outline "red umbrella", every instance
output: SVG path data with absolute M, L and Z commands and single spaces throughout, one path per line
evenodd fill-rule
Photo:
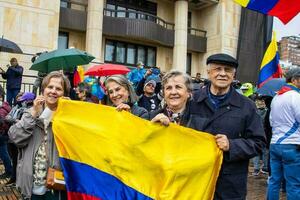
M 121 65 L 107 63 L 103 63 L 105 64 L 95 65 L 88 69 L 85 73 L 85 75 L 96 76 L 108 76 L 118 74 L 126 74 L 131 70 L 126 67 L 127 66 Z

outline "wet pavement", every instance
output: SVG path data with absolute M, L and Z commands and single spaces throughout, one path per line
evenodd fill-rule
M 249 169 L 248 186 L 248 191 L 247 200 L 264 200 L 266 199 L 265 194 L 266 194 L 267 182 L 267 176 L 268 175 L 260 173 L 257 177 L 252 175 L 253 169 L 251 168 Z M 14 187 L 5 187 L 5 182 L 8 181 L 4 179 L 0 180 L 0 200 L 16 200 L 20 199 L 20 195 Z M 0 165 L 0 173 L 4 172 L 3 171 L 3 166 Z M 282 195 L 281 200 L 286 200 L 285 195 Z
M 267 174 L 260 173 L 258 176 L 254 176 L 252 175 L 253 169 L 250 168 L 249 170 L 248 183 L 248 187 L 247 200 L 265 200 L 266 198 L 267 182 L 267 178 L 268 178 Z M 281 193 L 281 197 L 280 200 L 284 200 L 286 199 L 285 194 Z

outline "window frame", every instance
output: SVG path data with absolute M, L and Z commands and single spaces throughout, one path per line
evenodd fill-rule
M 141 47 L 145 50 L 145 66 L 150 67 L 154 67 L 156 66 L 157 58 L 157 48 L 154 46 L 150 46 L 138 44 L 122 41 L 113 40 L 109 39 L 106 39 L 105 44 L 105 46 L 104 51 L 105 49 L 104 56 L 104 62 L 109 63 L 120 64 L 128 66 L 136 67 L 136 63 L 139 62 L 138 57 L 138 48 Z M 125 48 L 125 61 L 124 63 L 116 61 L 117 55 L 117 44 L 119 43 L 124 44 Z M 113 57 L 112 61 L 105 60 L 106 54 L 106 46 L 108 42 L 112 44 L 113 44 L 114 48 Z M 128 46 L 134 47 L 135 54 L 134 57 L 134 63 L 129 63 L 127 62 L 128 50 Z M 148 66 L 148 49 L 153 49 L 154 53 L 154 62 L 153 60 L 154 66 Z

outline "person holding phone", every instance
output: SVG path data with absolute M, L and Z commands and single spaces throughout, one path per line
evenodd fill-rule
M 9 136 L 12 142 L 14 142 L 19 149 L 21 157 L 18 161 L 17 176 L 16 185 L 25 199 L 39 200 L 40 199 L 51 199 L 55 200 L 62 199 L 67 199 L 65 191 L 47 190 L 46 183 L 47 169 L 50 167 L 56 169 L 61 170 L 57 149 L 54 140 L 51 121 L 52 114 L 57 108 L 59 98 L 65 96 L 65 97 L 69 95 L 70 87 L 70 82 L 61 72 L 52 72 L 43 79 L 42 86 L 42 94 L 36 97 L 31 108 L 25 111 L 21 119 L 9 129 Z
M 7 69 L 6 71 L 1 68 L 0 69 L 0 73 L 2 74 L 2 78 L 7 80 L 6 88 L 7 90 L 7 98 L 6 96 L 7 101 L 10 105 L 11 107 L 16 101 L 16 99 L 15 99 L 18 93 L 20 92 L 22 80 L 23 71 L 23 67 L 19 65 L 17 59 L 15 58 L 11 58 L 10 63 L 12 65 L 7 65 Z

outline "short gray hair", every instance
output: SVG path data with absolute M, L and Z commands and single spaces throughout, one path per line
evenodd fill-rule
M 183 72 L 175 70 L 171 70 L 173 71 L 168 72 L 163 76 L 162 81 L 162 86 L 163 90 L 164 88 L 167 83 L 169 79 L 174 77 L 181 76 L 183 77 L 185 82 L 184 83 L 188 91 L 188 92 L 192 92 L 193 88 L 192 78 L 187 74 Z
M 129 99 L 128 103 L 132 104 L 132 105 L 136 103 L 138 100 L 138 96 L 136 94 L 132 85 L 127 79 L 125 76 L 121 75 L 114 75 L 109 77 L 108 77 L 105 82 L 105 86 L 107 89 L 108 91 L 107 84 L 110 82 L 115 82 L 120 85 L 122 86 L 128 91 L 129 95 Z M 113 105 L 113 104 L 110 99 L 108 94 L 108 100 L 107 104 L 109 105 Z

